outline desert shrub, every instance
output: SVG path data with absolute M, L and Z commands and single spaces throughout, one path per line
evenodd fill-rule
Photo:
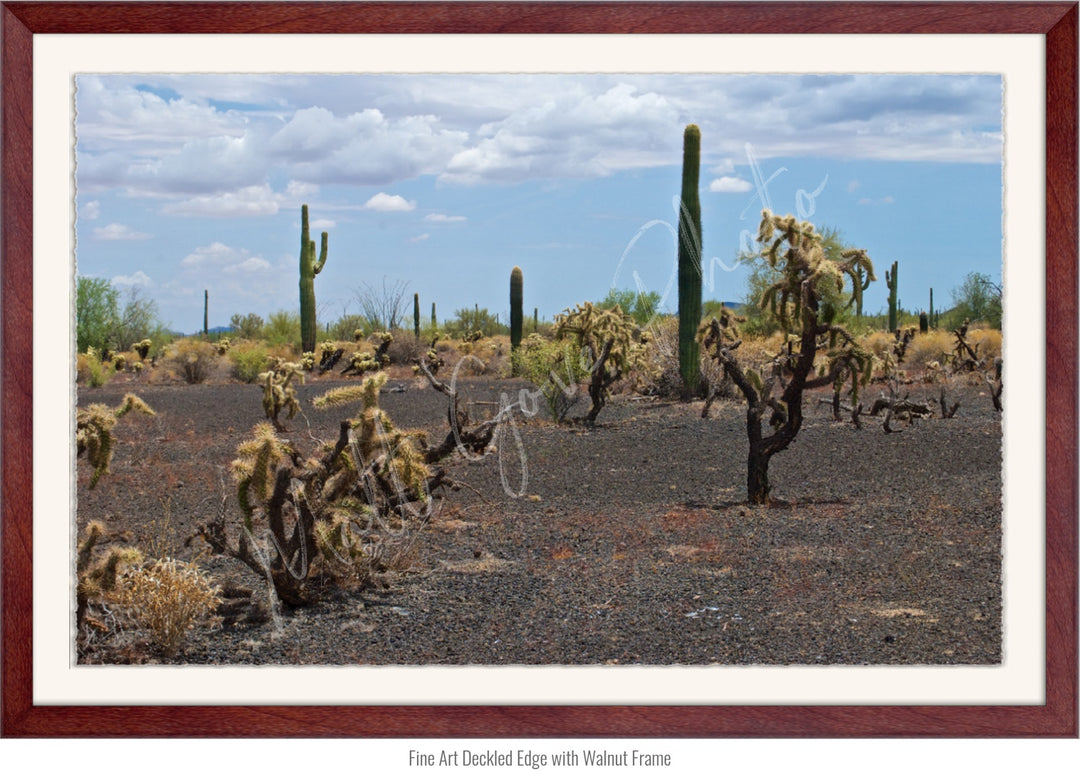
M 78 355 L 76 368 L 77 372 L 77 381 L 91 387 L 100 387 L 107 383 L 115 372 L 115 366 L 111 361 L 107 362 L 102 360 L 96 348 L 89 347 L 86 352 Z
M 252 383 L 258 379 L 260 373 L 266 370 L 270 356 L 265 345 L 259 342 L 245 341 L 239 341 L 229 349 L 228 356 L 233 368 L 233 375 L 239 380 L 245 383 Z
M 986 359 L 988 363 L 1001 356 L 1002 348 L 1002 333 L 995 329 L 971 329 L 968 334 L 968 339 L 973 348 L 977 349 L 979 356 Z
M 180 373 L 186 382 L 190 384 L 196 384 L 204 382 L 209 376 L 218 358 L 217 348 L 211 343 L 193 338 L 184 338 L 171 345 L 168 360 Z
M 925 368 L 927 364 L 934 362 L 943 363 L 945 355 L 952 351 L 953 345 L 951 336 L 946 332 L 939 330 L 933 330 L 929 332 L 918 334 L 908 346 L 905 357 L 905 364 L 914 369 Z
M 537 334 L 530 334 L 512 356 L 515 374 L 535 385 L 541 394 L 548 417 L 553 421 L 562 421 L 582 396 L 577 387 L 576 377 L 567 373 L 566 366 L 570 364 L 572 355 L 568 342 L 554 341 Z
M 860 339 L 860 346 L 878 359 L 884 359 L 887 354 L 891 353 L 893 345 L 895 342 L 895 337 L 892 333 L 881 331 L 874 331 Z
M 386 349 L 386 354 L 390 360 L 390 364 L 397 365 L 411 365 L 417 359 L 426 353 L 429 345 L 410 332 L 399 331 Z
M 118 589 L 117 598 L 120 604 L 128 610 L 131 618 L 138 627 L 149 631 L 153 640 L 167 656 L 175 656 L 191 626 L 211 615 L 220 602 L 219 590 L 196 564 L 171 558 L 157 560 L 123 574 Z
M 271 314 L 263 329 L 263 336 L 270 346 L 279 346 L 283 345 L 296 346 L 301 342 L 300 316 L 298 312 L 278 311 Z
M 243 339 L 253 340 L 262 337 L 262 332 L 264 325 L 263 319 L 255 313 L 250 313 L 245 315 L 235 314 L 231 317 L 230 325 L 236 337 Z

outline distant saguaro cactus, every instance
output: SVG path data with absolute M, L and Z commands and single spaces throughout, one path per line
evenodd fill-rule
M 208 337 L 208 290 L 204 290 L 204 306 L 203 329 L 203 335 Z
M 433 331 L 438 329 L 437 319 L 436 314 L 436 306 L 435 302 L 432 302 L 431 309 L 431 326 Z
M 314 286 L 314 278 L 323 268 L 327 258 L 328 234 L 323 232 L 321 238 L 321 249 L 317 261 L 315 243 L 310 238 L 309 229 L 308 206 L 304 203 L 302 211 L 299 290 L 300 296 L 301 330 L 302 352 L 311 352 L 315 350 L 317 336 L 316 309 Z
M 414 326 L 414 334 L 416 338 L 420 338 L 420 306 L 418 293 L 414 293 L 414 308 L 413 312 Z
M 898 306 L 898 285 L 897 281 L 898 267 L 898 263 L 894 261 L 891 267 L 891 272 L 886 270 L 886 284 L 889 290 L 888 305 L 888 323 L 889 331 L 894 332 L 898 329 L 899 325 Z
M 523 273 L 520 267 L 515 266 L 512 270 L 510 278 L 510 334 L 512 351 L 516 351 L 520 346 L 522 338 L 523 328 Z
M 689 398 L 698 392 L 700 348 L 697 338 L 702 308 L 702 279 L 701 260 L 702 238 L 700 204 L 698 192 L 699 180 L 701 132 L 697 125 L 691 124 L 684 129 L 684 145 L 678 239 L 678 264 L 679 364 L 684 396 Z

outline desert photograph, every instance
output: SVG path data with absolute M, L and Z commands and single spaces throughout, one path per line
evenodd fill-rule
M 71 652 L 78 665 L 996 666 L 1003 662 L 1003 309 L 1002 78 L 993 75 L 753 74 L 145 74 L 76 74 L 73 406 Z

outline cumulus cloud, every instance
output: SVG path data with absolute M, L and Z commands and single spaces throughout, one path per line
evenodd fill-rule
M 162 212 L 168 214 L 193 217 L 229 218 L 273 215 L 278 213 L 282 199 L 281 195 L 274 193 L 268 185 L 245 187 L 235 191 L 212 195 L 203 195 L 168 204 L 162 207 Z
M 266 270 L 271 267 L 270 263 L 261 257 L 252 255 L 247 249 L 231 247 L 221 242 L 214 242 L 206 246 L 198 247 L 191 253 L 185 256 L 181 261 L 181 265 L 186 268 L 197 269 L 201 272 L 219 270 L 226 273 L 250 273 Z
M 89 220 L 97 220 L 100 216 L 100 203 L 95 200 L 84 203 L 78 210 L 78 214 L 79 218 Z
M 129 286 L 133 287 L 138 286 L 146 287 L 153 286 L 153 280 L 141 270 L 129 275 L 119 275 L 111 278 L 111 283 L 115 286 Z
M 409 239 L 411 243 L 416 243 L 426 241 L 431 237 L 429 233 L 424 233 L 413 237 Z
M 415 201 L 409 201 L 399 195 L 393 195 L 381 192 L 368 199 L 363 207 L 366 209 L 382 212 L 405 212 L 414 210 L 416 206 Z
M 468 217 L 456 215 L 449 215 L 441 213 L 433 213 L 425 216 L 423 220 L 436 223 L 458 223 L 466 221 Z
M 116 143 L 160 146 L 172 142 L 183 142 L 194 137 L 237 136 L 244 132 L 247 120 L 241 113 L 234 111 L 220 111 L 205 102 L 195 101 L 182 96 L 163 97 L 159 92 L 132 82 L 130 77 L 115 77 L 96 75 L 78 75 L 76 79 L 76 98 L 78 141 L 81 147 L 92 149 L 106 143 Z
M 672 129 L 679 121 L 678 111 L 665 97 L 654 92 L 643 92 L 630 83 L 618 83 L 599 93 L 591 89 L 584 81 L 563 81 L 563 90 L 512 113 L 502 120 L 481 126 L 478 131 L 479 142 L 453 155 L 439 179 L 451 183 L 514 182 L 532 178 L 572 177 L 577 178 L 604 176 L 623 169 L 669 163 L 677 143 L 671 141 Z
M 748 181 L 737 177 L 723 176 L 712 181 L 709 186 L 709 191 L 716 193 L 739 193 L 753 190 L 753 185 Z
M 151 234 L 136 231 L 125 225 L 116 223 L 112 223 L 106 226 L 95 228 L 92 233 L 94 239 L 99 240 L 114 241 L 147 240 L 153 237 Z
M 468 137 L 468 133 L 443 127 L 438 117 L 431 115 L 410 115 L 390 120 L 379 110 L 371 107 L 340 117 L 325 108 L 315 106 L 296 111 L 286 125 L 268 140 L 267 151 L 292 170 L 297 179 L 329 183 L 384 184 L 439 172 L 450 158 L 464 147 Z

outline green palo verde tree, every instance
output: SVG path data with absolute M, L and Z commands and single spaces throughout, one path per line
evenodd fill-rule
M 678 237 L 678 298 L 679 336 L 678 341 L 680 374 L 683 380 L 683 393 L 686 398 L 695 396 L 699 391 L 700 355 L 697 333 L 701 323 L 702 297 L 702 273 L 701 260 L 702 238 L 700 202 L 698 193 L 701 133 L 697 125 L 691 124 L 684 129 L 684 147 Z
M 749 444 L 747 482 L 748 501 L 759 504 L 768 502 L 770 491 L 768 467 L 771 458 L 794 442 L 803 422 L 803 394 L 808 390 L 833 385 L 841 375 L 849 377 L 853 403 L 857 398 L 858 387 L 869 382 L 873 359 L 845 329 L 832 321 L 838 311 L 831 306 L 822 306 L 823 292 L 829 286 L 843 290 L 849 280 L 854 287 L 874 277 L 872 264 L 864 249 L 846 249 L 839 260 L 830 259 L 823 248 L 823 239 L 810 222 L 798 222 L 793 216 L 779 217 L 765 210 L 756 240 L 763 246 L 760 256 L 781 275 L 765 292 L 760 306 L 774 316 L 788 336 L 787 345 L 763 371 L 740 364 L 737 350 L 742 342 L 731 317 L 715 318 L 701 328 L 702 345 L 741 392 L 747 404 L 746 425 Z M 854 291 L 847 304 L 855 303 Z
M 301 332 L 301 352 L 314 352 L 317 338 L 316 305 L 314 287 L 314 277 L 322 271 L 327 258 L 328 242 L 328 233 L 323 232 L 321 236 L 321 248 L 317 261 L 315 242 L 310 239 L 308 211 L 308 207 L 305 203 L 302 207 L 301 242 L 299 265 L 299 281 Z

